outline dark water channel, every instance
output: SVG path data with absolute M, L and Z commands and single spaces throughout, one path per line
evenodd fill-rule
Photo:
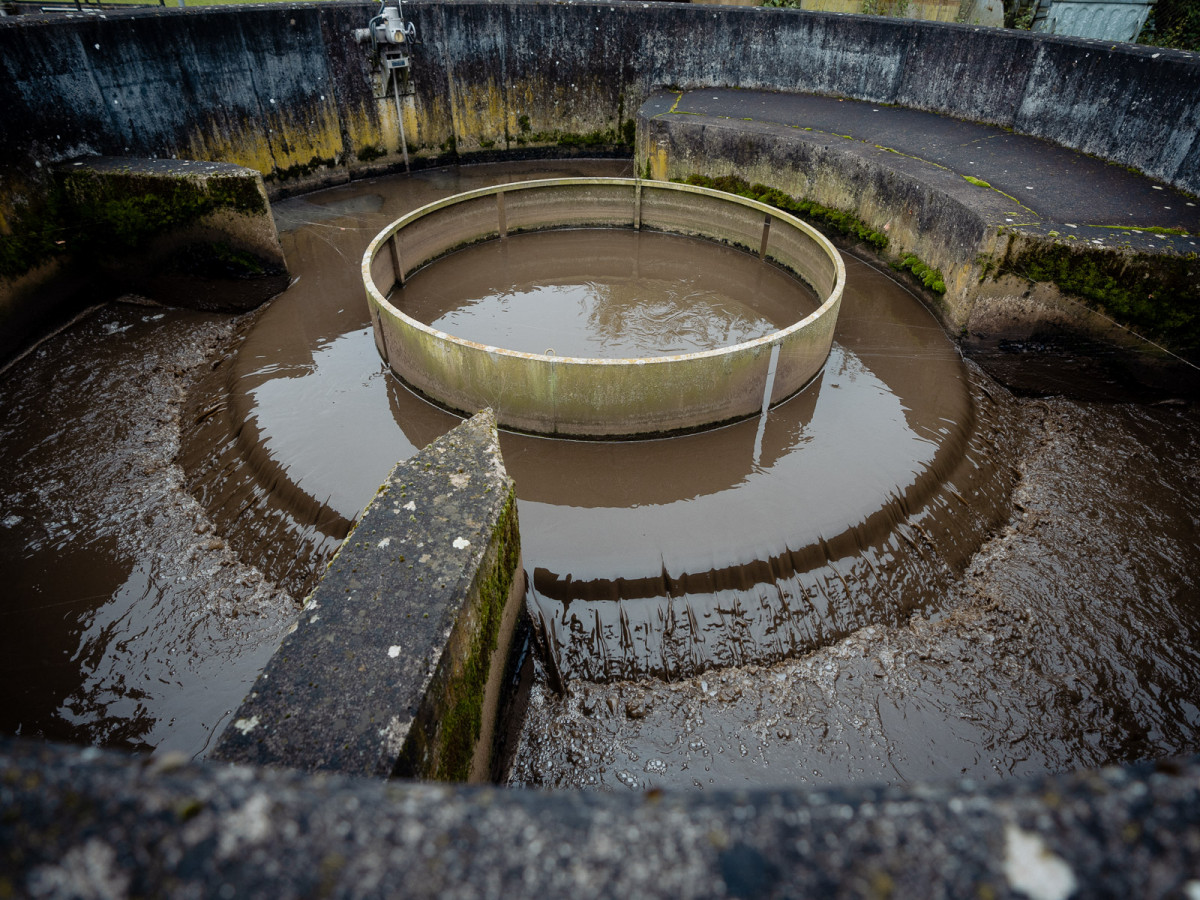
M 545 665 L 532 689 L 511 782 L 522 785 L 624 787 L 815 783 L 1031 773 L 1198 749 L 1200 722 L 1200 416 L 1192 407 L 1017 398 L 960 357 L 935 322 L 901 286 L 859 257 L 847 256 L 848 284 L 833 351 L 821 377 L 766 418 L 684 437 L 636 442 L 564 442 L 505 433 L 501 449 L 518 487 L 529 602 Z M 622 164 L 576 162 L 437 171 L 347 186 L 279 203 L 275 212 L 296 283 L 265 310 L 237 324 L 173 310 L 110 306 L 47 343 L 3 376 L 0 554 L 14 589 L 4 605 L 5 730 L 136 747 L 176 747 L 198 754 L 279 638 L 303 592 L 391 466 L 460 421 L 415 396 L 386 372 L 375 351 L 357 266 L 364 246 L 386 222 L 438 196 L 517 178 L 562 174 L 624 174 Z M 528 349 L 584 354 L 563 341 L 562 289 L 581 281 L 608 286 L 567 300 L 585 328 L 579 346 L 673 351 L 679 340 L 721 343 L 777 326 L 787 312 L 730 298 L 732 290 L 783 276 L 762 264 L 737 275 L 716 253 L 625 246 L 635 234 L 528 236 L 532 249 L 483 245 L 426 287 L 460 334 L 468 307 L 519 336 L 545 324 Z M 532 306 L 513 316 L 504 303 L 543 255 L 558 264 Z M 662 275 L 658 306 L 647 309 L 620 292 L 649 270 Z M 673 287 L 707 265 L 728 283 L 699 287 L 706 315 Z M 490 312 L 471 280 L 495 288 Z

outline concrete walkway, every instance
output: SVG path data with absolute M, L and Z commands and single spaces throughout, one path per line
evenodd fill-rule
M 862 145 L 882 156 L 895 152 L 932 168 L 944 169 L 985 182 L 991 187 L 973 185 L 980 192 L 1001 192 L 1011 198 L 1002 220 L 988 224 L 1007 225 L 1031 233 L 1075 233 L 1080 240 L 1097 241 L 1109 246 L 1128 246 L 1143 252 L 1200 252 L 1200 200 L 1118 165 L 996 126 L 963 121 L 923 111 L 813 95 L 712 88 L 680 92 L 660 92 L 642 108 L 642 116 L 691 116 L 814 132 Z M 1128 231 L 1129 227 L 1186 230 L 1187 237 Z

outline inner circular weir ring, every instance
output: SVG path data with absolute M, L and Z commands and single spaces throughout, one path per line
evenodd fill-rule
M 566 436 L 621 437 L 687 431 L 751 416 L 792 396 L 820 372 L 829 353 L 846 277 L 841 255 L 825 237 L 798 218 L 756 201 L 697 186 L 627 178 L 563 178 L 504 184 L 463 193 L 425 206 L 393 222 L 377 235 L 364 254 L 362 268 L 377 349 L 388 366 L 408 384 L 440 404 L 468 414 L 490 406 L 501 425 L 522 431 Z M 822 300 L 817 309 L 787 328 L 731 346 L 697 352 L 641 358 L 584 358 L 520 352 L 478 343 L 447 334 L 406 315 L 387 298 L 420 268 L 462 247 L 520 232 L 583 227 L 620 227 L 657 231 L 713 240 L 756 253 L 806 281 Z

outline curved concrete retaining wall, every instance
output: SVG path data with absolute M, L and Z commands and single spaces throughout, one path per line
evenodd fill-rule
M 765 405 L 790 397 L 819 372 L 829 352 L 846 274 L 839 254 L 819 232 L 798 219 L 754 201 L 703 188 L 630 179 L 574 178 L 527 182 L 477 190 L 428 205 L 392 223 L 374 239 L 364 255 L 362 269 L 379 352 L 397 374 L 431 398 L 463 412 L 490 405 L 503 425 L 532 432 L 592 436 L 623 436 L 685 430 L 753 415 Z M 456 248 L 516 232 L 580 226 L 631 227 L 703 237 L 757 252 L 808 280 L 822 300 L 819 308 L 785 329 L 743 344 L 701 352 L 636 359 L 587 359 L 518 352 L 461 339 L 414 320 L 386 298 L 416 270 Z
M 233 162 L 261 171 L 273 196 L 401 165 L 404 142 L 415 165 L 509 154 L 631 152 L 634 112 L 655 87 L 727 85 L 828 94 L 912 107 L 1010 127 L 1137 168 L 1185 190 L 1200 194 L 1200 57 L 1175 51 L 950 24 L 784 10 L 657 3 L 432 2 L 412 0 L 404 5 L 421 38 L 413 58 L 412 93 L 398 102 L 387 94 L 367 51 L 351 37 L 377 9 L 373 4 L 316 4 L 144 11 L 29 21 L 25 16 L 0 19 L 0 221 L 0 329 L 21 328 L 29 306 L 47 302 L 43 277 L 23 285 L 13 280 L 64 255 L 52 202 L 47 202 L 49 165 L 87 154 Z
M 400 103 L 410 151 L 420 159 L 551 146 L 563 149 L 629 145 L 625 125 L 651 90 L 661 85 L 726 85 L 829 94 L 902 105 L 1007 126 L 1140 169 L 1184 189 L 1200 194 L 1200 57 L 1174 51 L 940 23 L 759 8 L 718 8 L 665 3 L 410 2 L 404 5 L 422 40 L 413 58 L 412 94 Z M 371 4 L 282 5 L 174 10 L 27 22 L 21 17 L 0 21 L 0 70 L 8 87 L 0 101 L 0 147 L 4 147 L 0 210 L 10 228 L 24 187 L 41 181 L 37 165 L 87 154 L 162 156 L 236 162 L 262 171 L 276 191 L 398 162 L 399 126 L 394 98 L 384 95 L 368 54 L 351 36 L 376 10 Z
M 1080 336 L 1110 348 L 1121 348 L 1121 368 L 1148 385 L 1180 390 L 1179 377 L 1194 385 L 1193 368 L 1178 366 L 1163 346 L 1194 355 L 1200 335 L 1196 318 L 1200 300 L 1195 235 L 1153 228 L 1140 235 L 1119 228 L 1123 217 L 1177 216 L 1179 224 L 1196 229 L 1195 205 L 1185 196 L 1121 172 L 1122 177 L 1137 181 L 1136 189 L 1110 174 L 1113 168 L 1070 154 L 1076 168 L 1038 182 L 1039 175 L 1054 164 L 1036 155 L 1046 145 L 1023 137 L 1023 153 L 1009 154 L 1005 167 L 1028 165 L 1027 180 L 1080 199 L 1068 207 L 1051 203 L 1043 213 L 1021 205 L 1013 196 L 947 166 L 883 146 L 870 132 L 861 139 L 778 122 L 747 120 L 735 115 L 716 116 L 696 111 L 690 101 L 717 93 L 739 97 L 749 114 L 774 94 L 712 90 L 656 93 L 638 112 L 637 160 L 657 178 L 726 178 L 765 198 L 757 183 L 830 209 L 852 211 L 862 232 L 880 237 L 887 247 L 879 251 L 898 265 L 911 258 L 936 271 L 934 288 L 925 295 L 948 330 L 969 350 L 985 352 L 1004 340 L 1074 340 Z M 965 146 L 997 133 L 994 129 L 960 123 L 958 138 Z M 1087 198 L 1107 189 L 1128 202 L 1117 218 L 1114 205 Z M 1016 207 L 1026 214 L 1021 224 L 1012 224 Z

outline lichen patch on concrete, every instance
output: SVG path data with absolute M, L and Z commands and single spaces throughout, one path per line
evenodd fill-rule
M 1065 900 L 1075 892 L 1077 883 L 1074 873 L 1068 864 L 1049 849 L 1041 836 L 1010 823 L 1005 826 L 1005 847 L 1004 870 L 1010 884 L 1016 890 L 1022 892 L 1032 900 Z

